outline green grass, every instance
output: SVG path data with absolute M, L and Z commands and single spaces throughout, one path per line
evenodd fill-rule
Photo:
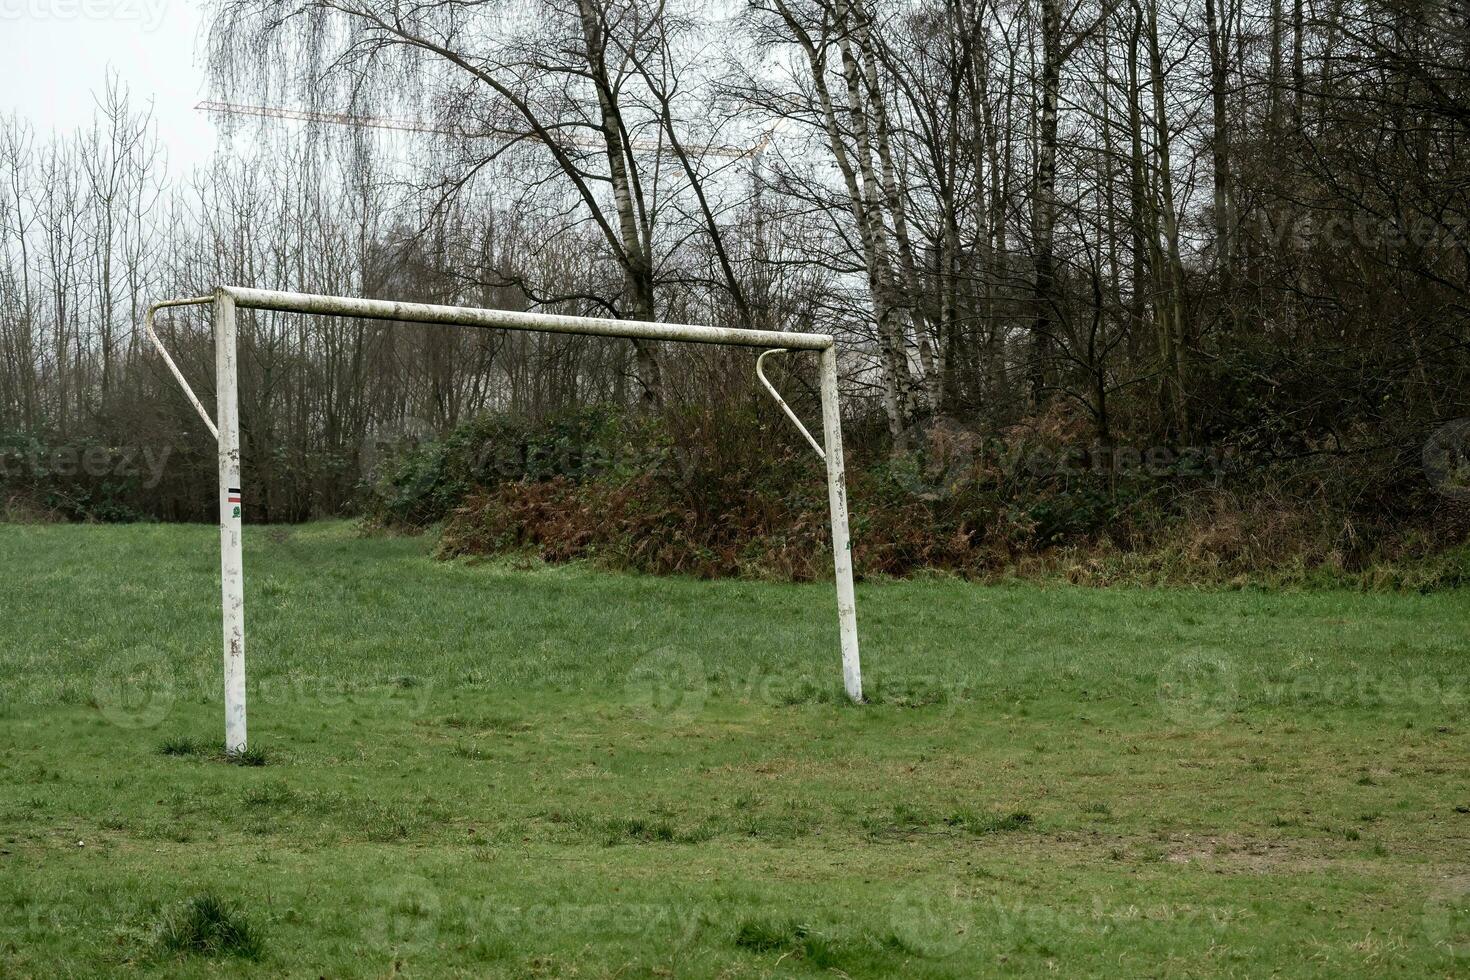
M 842 701 L 830 587 L 659 579 L 560 567 L 432 562 L 425 539 L 360 538 L 345 524 L 247 530 L 247 614 L 252 765 L 222 757 L 216 531 L 197 527 L 0 527 L 0 975 L 602 976 L 1361 975 L 1470 974 L 1470 596 L 979 586 L 944 580 L 861 584 L 858 609 L 871 706 Z

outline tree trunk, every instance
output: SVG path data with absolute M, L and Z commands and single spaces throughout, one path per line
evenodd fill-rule
M 1033 201 L 1034 272 L 1033 281 L 1033 310 L 1028 368 L 1031 407 L 1036 410 L 1042 404 L 1047 386 L 1047 369 L 1051 354 L 1051 334 L 1053 327 L 1055 262 L 1053 241 L 1056 215 L 1056 163 L 1061 57 L 1061 17 L 1058 0 L 1041 0 L 1043 56 L 1041 111 L 1038 136 L 1038 158 Z
M 630 304 L 627 311 L 632 319 L 650 321 L 656 319 L 651 244 L 645 238 L 636 212 L 635 192 L 628 165 L 625 129 L 606 64 L 606 42 L 599 12 L 592 0 L 578 0 L 586 59 L 598 100 L 600 120 L 618 223 L 621 247 L 619 259 Z M 659 408 L 664 400 L 661 372 L 651 344 L 646 341 L 634 340 L 635 359 L 641 404 L 648 409 Z
M 1234 207 L 1231 196 L 1230 124 L 1227 107 L 1228 69 L 1226 58 L 1229 43 L 1228 36 L 1223 37 L 1217 12 L 1217 0 L 1205 0 L 1205 5 L 1210 65 L 1213 124 L 1211 147 L 1216 263 L 1225 323 L 1234 325 L 1233 277 L 1234 247 Z

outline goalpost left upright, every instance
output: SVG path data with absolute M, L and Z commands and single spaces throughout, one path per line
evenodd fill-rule
M 218 452 L 223 630 L 223 658 L 226 736 L 224 745 L 228 755 L 245 751 L 247 741 L 242 515 L 243 499 L 242 493 L 239 426 L 236 304 L 233 296 L 223 288 L 216 290 L 213 301 L 216 359 Z

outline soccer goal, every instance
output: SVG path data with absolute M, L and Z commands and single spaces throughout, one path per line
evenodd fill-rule
M 252 309 L 430 324 L 740 346 L 765 349 L 755 364 L 756 376 L 826 464 L 843 682 L 849 699 L 861 703 L 862 693 L 841 436 L 836 349 L 832 337 L 818 334 L 581 317 L 411 303 L 221 286 L 211 295 L 166 300 L 150 305 L 145 316 L 145 331 L 217 442 L 218 452 L 226 751 L 235 755 L 247 745 L 245 641 L 242 540 L 242 516 L 246 497 L 242 486 L 238 410 L 237 309 Z M 212 304 L 217 392 L 216 419 L 211 418 L 152 328 L 155 313 L 162 308 Z M 806 350 L 820 354 L 819 379 L 824 437 L 820 445 L 763 374 L 762 363 L 768 354 Z

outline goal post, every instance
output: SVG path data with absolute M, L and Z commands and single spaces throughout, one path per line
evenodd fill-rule
M 508 311 L 219 286 L 212 295 L 165 300 L 148 307 L 144 329 L 209 430 L 217 437 L 218 457 L 226 753 L 239 754 L 247 746 L 243 553 L 242 548 L 243 505 L 238 404 L 237 309 L 251 309 L 431 324 L 741 346 L 766 349 L 755 366 L 758 378 L 823 459 L 827 478 L 843 683 L 847 696 L 856 704 L 863 701 L 847 508 L 838 385 L 837 351 L 832 337 L 823 334 L 759 330 Z M 190 305 L 212 305 L 217 393 L 216 417 L 213 421 L 152 328 L 158 309 Z M 823 440 L 820 446 L 760 371 L 760 359 L 780 351 L 808 351 L 818 353 Z

